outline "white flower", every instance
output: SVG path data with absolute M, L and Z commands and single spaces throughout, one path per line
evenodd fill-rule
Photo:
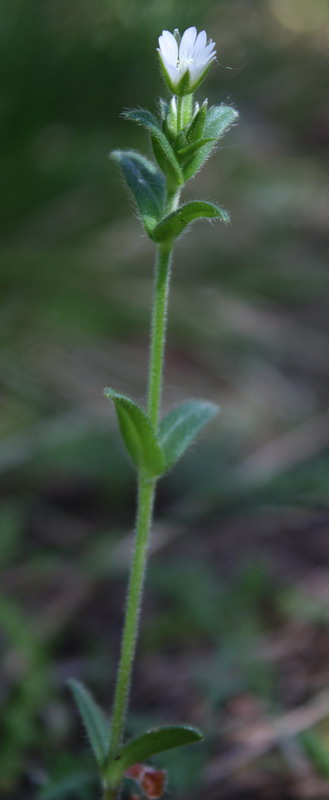
M 193 92 L 201 82 L 216 57 L 215 43 L 210 40 L 207 44 L 207 34 L 203 30 L 198 35 L 196 27 L 189 27 L 183 34 L 182 39 L 177 28 L 173 34 L 165 29 L 159 39 L 159 46 L 158 51 L 165 78 L 171 90 L 178 95 L 184 95 Z

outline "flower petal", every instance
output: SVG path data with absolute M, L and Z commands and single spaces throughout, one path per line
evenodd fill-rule
M 195 55 L 206 46 L 207 42 L 207 35 L 205 29 L 198 34 L 198 35 L 195 42 L 194 51 Z
M 189 27 L 183 34 L 179 49 L 179 60 L 190 57 L 192 54 L 197 34 L 197 29 L 194 27 Z
M 180 73 L 178 68 L 165 58 L 163 56 L 160 51 L 159 51 L 162 62 L 164 69 L 167 73 L 170 80 L 173 84 L 175 84 L 179 81 L 180 77 Z
M 202 50 L 202 60 L 206 62 L 207 61 L 211 58 L 215 58 L 216 56 L 215 44 L 211 42 Z
M 159 38 L 159 44 L 161 52 L 164 56 L 172 65 L 176 66 L 178 58 L 178 45 L 176 40 L 173 34 L 166 30 L 164 30 Z

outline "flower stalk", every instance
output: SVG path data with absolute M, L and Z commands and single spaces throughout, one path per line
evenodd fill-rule
M 172 255 L 172 248 L 165 245 L 158 245 L 155 272 L 153 301 L 152 308 L 151 337 L 148 391 L 148 413 L 150 421 L 154 429 L 157 430 L 160 410 L 161 397 L 166 330 Z M 173 197 L 172 206 L 174 205 L 177 197 Z

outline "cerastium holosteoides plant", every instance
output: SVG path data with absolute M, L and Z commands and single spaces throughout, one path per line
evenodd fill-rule
M 135 651 L 155 493 L 158 479 L 173 466 L 199 432 L 217 413 L 217 405 L 201 400 L 187 400 L 159 421 L 170 274 L 174 242 L 190 223 L 201 217 L 229 221 L 229 214 L 217 205 L 197 199 L 180 205 L 180 196 L 185 183 L 196 174 L 221 138 L 237 119 L 237 111 L 229 105 L 209 106 L 206 99 L 201 105 L 194 101 L 193 94 L 202 81 L 215 58 L 215 44 L 207 41 L 205 30 L 200 33 L 193 27 L 186 30 L 182 37 L 176 29 L 173 35 L 166 30 L 160 35 L 158 53 L 165 80 L 172 94 L 170 101 L 160 100 L 158 117 L 141 108 L 124 112 L 124 118 L 144 127 L 150 136 L 156 164 L 138 152 L 117 150 L 110 154 L 119 166 L 136 203 L 139 215 L 146 232 L 156 246 L 156 255 L 152 317 L 147 410 L 141 408 L 130 398 L 111 388 L 105 390 L 105 394 L 114 404 L 123 441 L 137 471 L 138 493 L 135 543 L 131 567 L 121 648 L 112 713 L 109 721 L 85 687 L 75 681 L 69 682 L 98 764 L 103 791 L 103 800 L 115 800 L 119 795 L 123 777 L 127 775 L 137 781 L 142 792 L 149 798 L 161 797 L 165 789 L 164 772 L 143 765 L 146 759 L 162 751 L 199 741 L 201 733 L 192 727 L 178 725 L 158 728 L 124 744 L 124 730 Z

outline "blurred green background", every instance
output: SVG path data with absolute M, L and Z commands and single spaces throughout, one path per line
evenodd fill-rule
M 184 194 L 220 203 L 231 212 L 232 226 L 198 224 L 177 244 L 172 287 L 163 409 L 192 396 L 215 400 L 223 410 L 220 418 L 160 486 L 142 632 L 134 680 L 129 731 L 170 720 L 191 722 L 206 730 L 205 745 L 158 761 L 168 767 L 173 797 L 195 799 L 327 797 L 329 768 L 329 706 L 283 741 L 271 731 L 270 744 L 249 757 L 250 744 L 266 742 L 271 721 L 311 702 L 329 683 L 328 541 L 329 436 L 328 279 L 329 0 L 143 0 L 0 0 L 1 268 L 0 568 L 2 573 L 0 607 L 1 796 L 15 800 L 97 797 L 94 769 L 64 682 L 70 675 L 86 682 L 108 708 L 112 695 L 134 514 L 135 476 L 123 452 L 111 407 L 101 394 L 106 384 L 144 401 L 145 395 L 153 254 L 108 153 L 116 147 L 150 150 L 144 132 L 119 118 L 122 108 L 144 105 L 154 111 L 163 87 L 154 50 L 161 30 L 198 25 L 217 42 L 218 60 L 197 96 L 236 105 L 241 120 Z

